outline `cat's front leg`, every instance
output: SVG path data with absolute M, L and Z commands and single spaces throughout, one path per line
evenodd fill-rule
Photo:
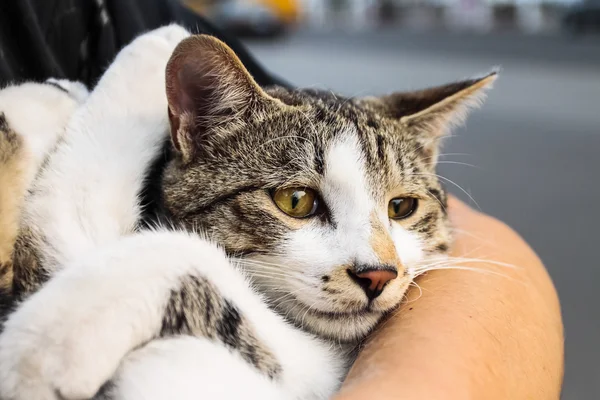
M 93 400 L 197 400 L 202 399 L 225 400 L 242 399 L 283 400 L 298 399 L 286 392 L 280 380 L 273 380 L 242 358 L 238 352 L 233 352 L 222 344 L 209 339 L 186 336 L 177 336 L 154 340 L 142 347 L 128 354 L 115 376 Z
M 233 343 L 242 350 L 252 348 L 252 363 L 267 376 L 278 373 L 278 365 L 267 349 L 262 348 L 248 323 L 236 307 L 241 296 L 249 296 L 251 291 L 241 276 L 233 269 L 223 251 L 213 244 L 186 233 L 170 232 L 144 232 L 123 239 L 100 250 L 94 251 L 63 269 L 39 291 L 26 300 L 9 318 L 0 337 L 0 400 L 77 400 L 91 398 L 114 374 L 123 358 L 132 350 L 159 336 L 179 333 L 208 337 L 227 345 Z M 235 331 L 230 330 L 231 321 L 235 322 Z
M 143 34 L 121 50 L 86 101 L 75 113 L 67 125 L 63 140 L 48 161 L 25 206 L 25 230 L 32 236 L 24 242 L 34 242 L 39 252 L 39 258 L 49 275 L 77 255 L 116 239 L 134 229 L 139 219 L 139 198 L 150 164 L 158 156 L 168 135 L 167 102 L 165 88 L 165 67 L 176 45 L 189 34 L 184 28 L 176 25 L 171 25 Z M 26 264 L 21 270 L 29 269 Z

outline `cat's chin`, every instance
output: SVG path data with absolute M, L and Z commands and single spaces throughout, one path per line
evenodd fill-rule
M 285 309 L 277 310 L 283 315 L 292 323 L 302 329 L 325 339 L 337 342 L 352 343 L 364 339 L 384 316 L 385 312 L 366 309 L 359 311 L 345 312 L 334 312 L 322 311 L 308 306 L 299 302 L 294 302 L 293 304 L 287 303 Z

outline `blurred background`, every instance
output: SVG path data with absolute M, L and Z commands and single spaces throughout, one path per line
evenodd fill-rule
M 600 0 L 577 2 L 572 0 L 315 0 L 209 1 L 187 0 L 186 4 L 208 15 L 217 23 L 244 36 L 253 53 L 267 68 L 296 85 L 328 88 L 348 95 L 357 96 L 420 88 L 486 72 L 496 65 L 502 68 L 500 78 L 483 108 L 473 113 L 467 125 L 446 142 L 439 173 L 453 182 L 447 185 L 450 190 L 474 206 L 505 221 L 523 235 L 539 254 L 549 270 L 559 291 L 566 330 L 566 369 L 563 400 L 600 399 L 600 267 L 595 246 L 600 237 L 600 155 Z

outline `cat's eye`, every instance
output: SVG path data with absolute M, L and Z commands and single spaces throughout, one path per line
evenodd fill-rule
M 304 218 L 315 214 L 318 207 L 318 198 L 317 194 L 314 190 L 307 188 L 295 188 L 285 188 L 274 191 L 272 195 L 274 201 L 281 211 L 295 218 Z
M 391 200 L 388 205 L 388 214 L 389 218 L 396 220 L 404 219 L 410 216 L 416 209 L 418 204 L 418 200 L 414 198 L 406 197 L 399 197 Z

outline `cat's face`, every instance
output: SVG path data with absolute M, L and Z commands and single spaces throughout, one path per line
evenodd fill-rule
M 237 60 L 222 43 L 208 37 L 196 37 L 184 41 L 175 52 L 167 70 L 172 136 L 179 157 L 167 168 L 163 183 L 166 206 L 175 222 L 184 224 L 188 229 L 203 230 L 233 255 L 241 258 L 239 264 L 274 308 L 304 329 L 334 340 L 351 341 L 364 337 L 384 315 L 399 304 L 415 273 L 415 267 L 448 249 L 450 239 L 445 210 L 445 194 L 436 174 L 437 140 L 451 116 L 492 78 L 463 82 L 428 91 L 377 98 L 352 100 L 317 91 L 290 91 L 279 88 L 263 91 L 257 87 Z

